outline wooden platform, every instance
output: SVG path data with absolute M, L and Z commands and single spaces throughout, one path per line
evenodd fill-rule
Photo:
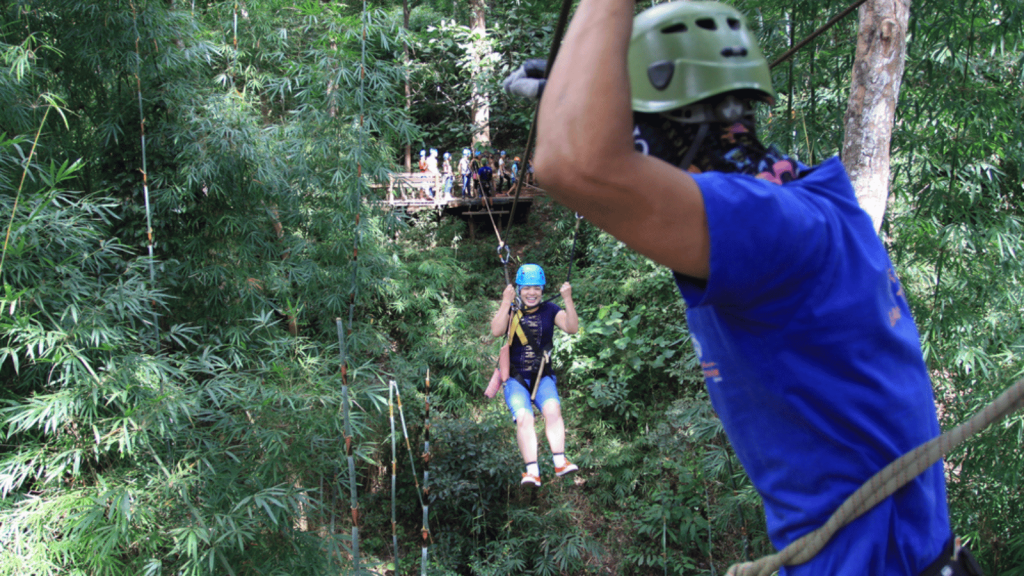
M 443 179 L 427 173 L 391 173 L 388 184 L 375 185 L 371 187 L 386 193 L 386 199 L 374 202 L 373 204 L 384 205 L 409 213 L 432 209 L 447 215 L 460 217 L 467 222 L 471 239 L 475 237 L 480 225 L 490 229 L 492 216 L 497 226 L 506 226 L 510 218 L 513 222 L 522 223 L 526 221 L 535 197 L 544 195 L 544 191 L 534 186 L 523 185 L 518 201 L 512 196 L 513 190 L 506 191 L 504 195 L 495 196 L 488 198 L 490 211 L 481 198 L 472 197 L 466 198 L 461 197 L 459 189 L 453 186 L 453 197 L 443 197 Z M 430 187 L 437 191 L 434 198 L 429 197 Z M 515 202 L 515 214 L 511 213 Z

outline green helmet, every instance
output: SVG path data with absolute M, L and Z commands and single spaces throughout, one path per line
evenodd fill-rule
M 628 65 L 632 94 L 632 109 L 637 112 L 658 113 L 684 107 L 709 97 L 737 90 L 754 90 L 767 100 L 774 99 L 770 70 L 753 34 L 747 27 L 742 15 L 732 7 L 714 1 L 676 1 L 658 5 L 635 16 L 628 55 Z

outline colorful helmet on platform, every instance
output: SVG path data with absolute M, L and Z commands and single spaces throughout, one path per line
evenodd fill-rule
M 505 156 L 506 155 L 506 151 L 502 150 L 500 153 L 501 156 Z
M 451 154 L 449 152 L 445 152 L 443 156 L 445 159 L 449 159 L 451 158 Z
M 775 96 L 768 64 L 757 43 L 756 36 L 749 30 L 741 13 L 727 5 L 712 1 L 675 1 L 657 5 L 638 14 L 634 20 L 628 55 L 628 67 L 634 112 L 659 113 L 680 108 L 710 97 L 734 91 L 749 91 L 759 99 L 773 101 Z
M 419 152 L 419 156 L 421 157 L 425 157 L 426 155 L 426 151 L 423 149 L 422 148 Z
M 477 150 L 475 153 L 475 156 L 479 156 L 481 155 L 481 151 Z
M 520 161 L 520 157 L 516 156 L 513 160 L 516 162 L 519 162 Z
M 544 271 L 539 265 L 533 264 L 523 264 L 518 270 L 516 276 L 516 284 L 519 286 L 544 286 L 546 282 Z
M 462 152 L 462 155 L 465 156 L 469 156 L 470 154 L 470 149 L 468 148 L 464 148 Z
M 434 157 L 437 156 L 438 152 L 436 148 L 431 148 L 430 151 L 430 156 Z

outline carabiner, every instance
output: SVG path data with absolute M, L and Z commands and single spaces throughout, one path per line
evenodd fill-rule
M 497 251 L 500 260 L 503 265 L 507 265 L 509 261 L 510 257 L 510 248 L 506 243 L 502 243 L 497 247 Z M 501 254 L 503 247 L 506 253 L 503 258 Z

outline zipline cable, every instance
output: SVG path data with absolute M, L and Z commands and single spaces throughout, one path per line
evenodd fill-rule
M 837 15 L 799 42 L 770 64 L 769 69 L 773 68 L 787 60 L 809 43 L 840 21 L 867 1 L 868 0 L 857 0 L 853 4 Z
M 921 445 L 892 462 L 873 476 L 843 502 L 823 526 L 791 543 L 779 553 L 763 557 L 757 561 L 732 565 L 726 576 L 769 576 L 784 565 L 797 565 L 807 562 L 817 554 L 838 530 L 893 494 L 970 437 L 992 424 L 1000 421 L 1024 406 L 1024 378 L 1002 392 L 994 401 L 977 412 L 967 421 Z
M 523 176 L 517 181 L 512 207 L 505 228 L 505 237 L 508 238 L 508 231 L 511 225 L 525 178 L 530 164 L 530 154 L 532 153 L 533 137 L 537 123 L 537 117 L 539 110 L 540 102 L 539 98 L 536 104 L 523 158 Z M 563 0 L 555 30 L 545 69 L 544 77 L 547 78 L 559 50 L 568 20 L 568 16 L 573 0 Z

